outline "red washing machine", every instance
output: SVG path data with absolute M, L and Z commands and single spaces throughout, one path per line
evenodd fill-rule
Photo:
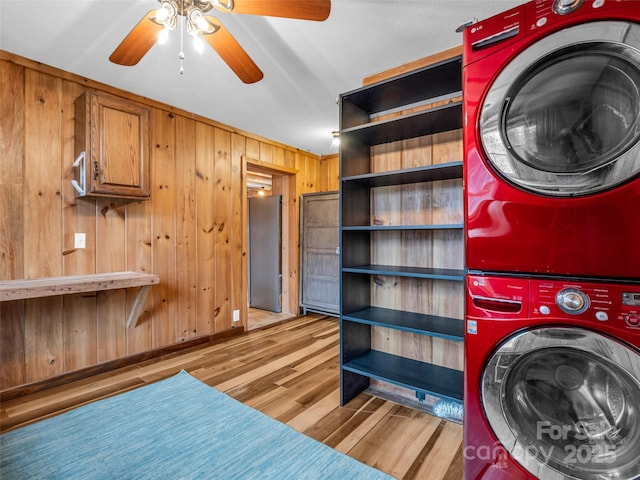
M 469 270 L 640 281 L 640 0 L 534 0 L 466 28 L 464 35 L 463 82 L 464 107 L 466 264 Z
M 540 479 L 545 480 L 628 480 L 640 478 L 640 286 L 554 279 L 534 279 L 469 275 L 467 281 L 467 333 L 465 341 L 464 437 L 465 479 L 472 480 Z

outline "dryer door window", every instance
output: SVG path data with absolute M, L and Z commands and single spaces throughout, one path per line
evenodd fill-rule
M 600 334 L 577 328 L 554 327 L 531 330 L 517 335 L 501 344 L 486 366 L 482 378 L 482 400 L 488 422 L 504 449 L 525 468 L 538 478 L 599 480 L 608 479 L 622 480 L 640 478 L 640 410 L 637 405 L 640 394 L 640 356 L 637 351 Z
M 484 102 L 480 120 L 480 130 L 483 147 L 495 170 L 518 187 L 537 193 L 554 196 L 587 195 L 614 187 L 640 173 L 640 24 L 621 22 L 597 22 L 569 28 L 544 38 L 520 54 L 505 68 L 492 85 Z

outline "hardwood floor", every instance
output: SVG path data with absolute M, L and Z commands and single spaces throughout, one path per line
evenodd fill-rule
M 248 315 L 247 330 L 253 330 L 259 328 L 261 328 L 288 320 L 296 317 L 296 315 L 288 313 L 279 313 L 253 308 L 249 308 Z
M 0 407 L 0 430 L 4 432 L 63 412 L 84 404 L 165 378 L 183 369 L 202 381 L 335 449 L 400 479 L 439 480 L 462 480 L 462 426 L 362 393 L 344 407 L 339 407 L 339 331 L 337 318 L 312 314 L 266 328 L 257 330 L 213 344 L 195 347 L 185 352 L 84 379 L 4 402 Z

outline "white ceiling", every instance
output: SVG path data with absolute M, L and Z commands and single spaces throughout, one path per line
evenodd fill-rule
M 179 32 L 174 31 L 168 44 L 161 46 L 155 45 L 135 67 L 123 67 L 109 62 L 108 57 L 124 37 L 148 11 L 158 7 L 157 0 L 0 0 L 0 49 L 147 97 L 261 136 L 320 155 L 331 153 L 331 131 L 338 129 L 337 95 L 360 87 L 365 77 L 462 44 L 462 34 L 454 32 L 459 25 L 474 17 L 482 19 L 520 4 L 522 0 L 332 0 L 331 14 L 325 22 L 318 22 L 215 12 L 216 16 L 240 43 L 264 73 L 264 80 L 250 85 L 242 83 L 213 50 L 207 47 L 200 55 L 185 41 L 184 75 L 178 75 Z

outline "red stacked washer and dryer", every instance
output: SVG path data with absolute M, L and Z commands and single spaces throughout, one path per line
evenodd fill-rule
M 465 221 L 467 265 L 464 447 L 465 479 L 610 479 L 640 479 L 640 0 L 535 0 L 467 27 L 464 36 L 464 69 Z

